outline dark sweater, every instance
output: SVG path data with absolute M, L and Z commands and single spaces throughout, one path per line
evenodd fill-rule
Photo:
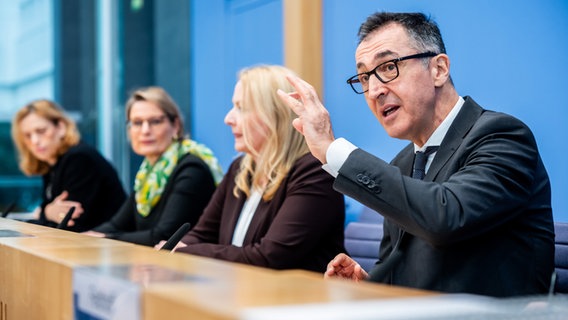
M 94 148 L 84 143 L 80 143 L 71 148 L 59 158 L 57 162 L 43 178 L 42 200 L 39 224 L 53 226 L 57 224 L 46 219 L 44 208 L 65 190 L 69 193 L 67 200 L 77 201 L 82 205 L 84 212 L 80 217 L 74 220 L 75 225 L 67 229 L 78 232 L 89 230 L 110 219 L 126 199 L 126 195 L 116 171 L 110 163 Z
M 136 209 L 135 195 L 133 192 L 113 218 L 106 223 L 94 229 L 94 231 L 105 233 L 106 237 L 148 246 L 153 246 L 162 240 L 166 240 L 183 224 L 188 221 L 193 227 L 203 211 L 215 189 L 214 179 L 209 168 L 202 159 L 190 154 L 186 154 L 180 160 L 171 174 L 160 199 L 146 217 L 141 216 Z

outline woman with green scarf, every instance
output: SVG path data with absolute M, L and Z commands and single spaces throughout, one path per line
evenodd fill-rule
M 194 226 L 222 177 L 222 171 L 210 149 L 184 136 L 183 122 L 177 105 L 163 89 L 158 87 L 149 87 L 136 90 L 126 103 L 127 129 L 133 152 L 145 157 L 135 177 L 134 191 L 111 220 L 85 233 L 94 236 L 111 238 L 149 246 L 153 246 L 163 239 L 168 239 L 185 221 Z

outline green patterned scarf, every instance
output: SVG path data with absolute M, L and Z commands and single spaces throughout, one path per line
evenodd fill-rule
M 155 205 L 159 201 L 170 176 L 177 164 L 179 159 L 188 153 L 190 153 L 202 159 L 209 167 L 213 176 L 216 185 L 220 182 L 223 176 L 223 172 L 211 150 L 205 146 L 189 139 L 185 139 L 180 142 L 176 141 L 171 144 L 154 165 L 150 164 L 145 158 L 136 175 L 134 185 L 135 196 L 137 209 L 140 215 L 147 217 Z

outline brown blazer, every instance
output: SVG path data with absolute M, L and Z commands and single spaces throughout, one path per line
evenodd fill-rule
M 266 202 L 261 200 L 248 229 L 242 247 L 231 246 L 234 230 L 246 197 L 242 193 L 238 198 L 233 195 L 234 181 L 242 158 L 238 158 L 232 163 L 228 172 L 216 191 L 197 224 L 181 241 L 189 246 L 177 250 L 177 251 L 231 261 L 276 269 L 303 269 L 321 272 L 325 271 L 327 263 L 337 254 L 344 251 L 343 240 L 345 213 L 344 197 L 332 189 L 333 178 L 321 169 L 321 164 L 310 154 L 306 154 L 297 160 L 271 201 Z

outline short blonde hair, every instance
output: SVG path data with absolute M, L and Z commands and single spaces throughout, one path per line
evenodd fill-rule
M 178 106 L 168 93 L 163 88 L 156 86 L 151 86 L 149 87 L 139 88 L 130 95 L 125 107 L 126 119 L 128 122 L 130 119 L 130 112 L 134 103 L 138 101 L 145 101 L 154 103 L 157 106 L 165 113 L 169 121 L 173 124 L 177 120 L 179 124 L 179 127 L 175 137 L 177 140 L 181 140 L 185 137 L 183 118 Z M 187 138 L 189 138 L 188 134 Z
M 274 65 L 262 65 L 240 70 L 239 77 L 243 90 L 243 111 L 254 113 L 267 131 L 266 141 L 260 150 L 255 151 L 250 142 L 251 141 L 247 126 L 243 126 L 243 132 L 244 142 L 249 150 L 255 155 L 246 154 L 241 161 L 240 169 L 235 178 L 236 185 L 233 194 L 238 197 L 238 190 L 250 197 L 251 189 L 260 189 L 265 185 L 263 196 L 264 201 L 272 199 L 276 191 L 298 158 L 309 152 L 303 136 L 293 128 L 292 121 L 296 116 L 277 94 L 278 88 L 288 93 L 295 90 L 285 77 L 294 73 L 285 67 Z
M 48 163 L 37 159 L 26 146 L 20 128 L 20 123 L 24 118 L 33 113 L 57 125 L 62 122 L 66 125 L 66 131 L 57 150 L 57 157 L 61 156 L 71 147 L 79 143 L 80 139 L 80 135 L 78 131 L 75 123 L 72 119 L 68 117 L 60 106 L 54 102 L 46 99 L 41 99 L 30 102 L 19 110 L 13 118 L 11 130 L 12 138 L 16 147 L 18 155 L 19 166 L 23 173 L 27 175 L 42 175 L 48 172 L 50 167 Z

